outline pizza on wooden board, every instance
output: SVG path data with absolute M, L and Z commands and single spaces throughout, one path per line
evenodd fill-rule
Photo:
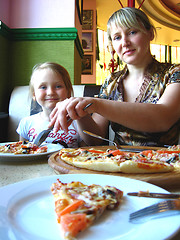
M 169 172 L 180 168 L 180 145 L 176 145 L 166 149 L 154 150 L 148 150 L 137 153 L 124 151 L 120 149 L 113 150 L 111 149 L 104 150 L 92 148 L 86 148 L 88 149 L 83 148 L 73 149 L 74 148 L 61 149 L 59 153 L 60 159 L 67 163 L 76 167 L 82 168 L 90 170 L 110 172 L 135 173 L 148 173 Z
M 30 142 L 26 141 L 17 141 L 19 142 L 8 143 L 0 146 L 0 153 L 4 153 L 21 154 L 37 154 L 47 152 L 47 146 L 43 146 L 39 147 L 36 145 Z
M 111 186 L 103 186 L 95 184 L 89 185 L 84 184 L 78 181 L 73 181 L 69 183 L 62 183 L 58 178 L 57 181 L 52 185 L 51 190 L 54 197 L 55 206 L 55 210 L 57 218 L 57 222 L 59 223 L 64 240 L 65 239 L 70 240 L 75 239 L 79 232 L 83 231 L 90 227 L 103 213 L 107 209 L 112 210 L 117 209 L 120 203 L 123 196 L 123 192 L 115 187 Z

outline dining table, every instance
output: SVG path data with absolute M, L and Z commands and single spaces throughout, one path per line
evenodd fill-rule
M 19 182 L 31 179 L 34 179 L 47 176 L 53 176 L 57 175 L 57 171 L 55 171 L 53 167 L 51 167 L 48 163 L 48 158 L 52 157 L 52 155 L 50 156 L 45 156 L 44 159 L 36 160 L 37 161 L 32 160 L 26 161 L 0 161 L 0 188 L 6 186 L 10 184 L 14 184 Z M 168 189 L 168 191 L 174 193 L 179 193 L 180 195 L 180 188 L 176 188 L 178 189 Z M 176 235 L 171 238 L 173 240 L 179 240 L 180 238 L 180 228 L 179 231 Z M 77 173 L 76 170 L 75 173 Z M 66 173 L 69 174 L 71 173 Z

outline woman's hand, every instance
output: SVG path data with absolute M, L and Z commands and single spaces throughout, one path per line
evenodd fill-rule
M 83 117 L 88 114 L 93 112 L 93 108 L 90 106 L 87 110 L 83 110 L 88 104 L 93 102 L 93 98 L 87 97 L 80 97 L 78 98 L 73 97 L 66 99 L 56 104 L 56 107 L 55 107 L 50 115 L 51 123 L 50 121 L 49 127 L 53 126 L 54 124 L 54 131 L 56 132 L 61 129 L 65 131 L 66 132 L 68 132 L 68 126 L 71 124 L 72 120 L 68 121 L 69 118 L 73 120 L 77 120 Z

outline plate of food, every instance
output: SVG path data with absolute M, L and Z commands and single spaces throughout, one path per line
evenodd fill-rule
M 61 149 L 59 153 L 59 157 L 61 160 L 69 165 L 79 168 L 98 171 L 111 172 L 134 173 L 152 173 L 171 172 L 175 169 L 180 167 L 180 156 L 179 158 L 180 150 L 180 144 L 167 149 L 160 149 L 156 150 L 148 149 L 144 150 L 142 149 L 138 152 L 126 151 L 129 149 L 111 149 L 108 145 L 103 150 L 103 147 L 95 147 L 71 148 L 65 148 Z
M 63 148 L 63 146 L 59 144 L 48 143 L 44 144 L 43 144 L 39 147 L 34 144 L 30 142 L 20 141 L 16 142 L 12 142 L 0 143 L 0 160 L 3 161 L 14 161 L 35 160 L 42 159 L 50 155 L 51 154 L 56 152 Z
M 158 218 L 138 224 L 129 222 L 129 215 L 133 212 L 158 202 L 162 201 L 162 199 L 147 198 L 141 197 L 134 197 L 127 195 L 128 192 L 137 191 L 148 191 L 160 193 L 167 193 L 167 191 L 159 187 L 142 181 L 115 176 L 92 174 L 67 174 L 63 175 L 58 175 L 33 179 L 13 184 L 0 188 L 0 195 L 4 197 L 0 199 L 0 234 L 3 240 L 18 240 L 22 239 L 31 240 L 60 240 L 64 240 L 64 231 L 67 239 L 76 235 L 76 239 L 97 240 L 106 240 L 121 239 L 125 240 L 134 239 L 145 239 L 149 240 L 154 239 L 158 240 L 167 239 L 173 236 L 177 233 L 180 226 L 180 214 Z

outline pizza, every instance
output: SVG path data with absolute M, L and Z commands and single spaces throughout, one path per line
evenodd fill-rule
M 101 171 L 119 172 L 120 170 L 120 163 L 124 158 L 125 160 L 125 155 L 123 154 L 119 155 L 120 157 L 119 159 L 116 154 L 117 153 L 116 149 L 115 151 L 108 150 L 106 151 L 92 148 L 88 149 L 80 148 L 76 149 L 70 148 L 68 149 L 61 149 L 59 153 L 60 158 L 67 163 L 76 167 L 84 168 L 92 170 Z M 131 154 L 131 153 L 127 154 L 130 158 Z M 112 154 L 113 151 L 115 155 Z
M 123 192 L 115 187 L 111 186 L 103 186 L 95 184 L 89 185 L 84 184 L 78 181 L 73 181 L 69 183 L 62 183 L 58 178 L 57 181 L 52 184 L 51 190 L 54 197 L 55 211 L 62 235 L 64 239 L 70 240 L 75 239 L 78 234 L 83 231 L 90 227 L 103 213 L 106 209 L 111 210 L 117 209 L 120 204 L 121 200 L 123 196 Z
M 17 141 L 19 142 L 8 143 L 0 146 L 0 153 L 4 153 L 19 154 L 37 154 L 47 152 L 47 146 L 38 147 L 38 146 L 30 142 L 26 141 Z
M 180 157 L 179 159 L 180 151 L 180 145 L 176 145 L 178 146 L 173 146 L 166 149 L 154 150 L 148 150 L 137 153 L 124 151 L 120 149 L 114 149 L 116 150 L 111 149 L 103 150 L 92 148 L 88 149 L 84 148 L 72 149 L 74 148 L 61 149 L 59 153 L 60 159 L 67 163 L 76 167 L 82 168 L 90 170 L 110 172 L 135 173 L 147 173 L 168 172 L 172 171 L 177 168 L 180 168 Z

